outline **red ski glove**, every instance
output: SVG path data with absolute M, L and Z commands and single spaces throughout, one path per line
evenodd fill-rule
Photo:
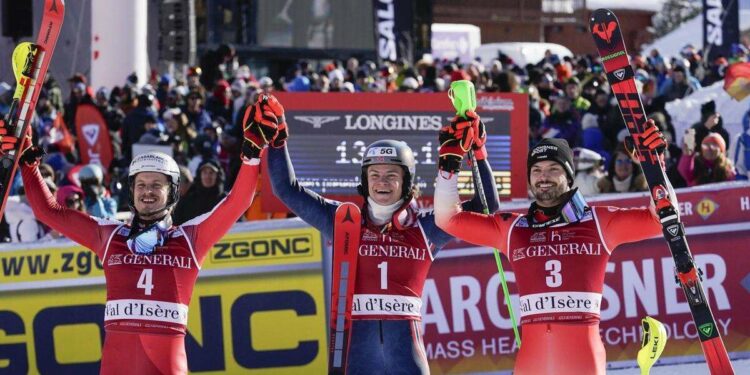
M 267 109 L 271 110 L 278 119 L 278 131 L 277 135 L 270 144 L 275 148 L 280 148 L 284 146 L 289 135 L 287 124 L 285 120 L 284 109 L 280 102 L 272 95 L 265 95 L 266 99 L 261 101 L 265 111 Z
M 666 149 L 667 145 L 666 139 L 662 133 L 655 124 L 654 120 L 647 120 L 644 131 L 639 136 L 641 145 L 646 147 L 650 150 L 654 150 L 661 154 Z
M 13 150 L 17 147 L 18 139 L 15 135 L 8 135 L 10 132 L 4 119 L 0 119 L 0 156 L 5 155 L 8 151 Z
M 459 117 L 455 117 L 451 124 L 445 126 L 440 130 L 439 137 L 439 157 L 438 166 L 441 171 L 452 173 L 456 173 L 460 170 L 462 158 L 471 147 L 473 135 L 472 122 Z
M 44 155 L 44 151 L 40 147 L 33 146 L 31 130 L 30 127 L 22 141 L 23 145 L 21 148 L 21 156 L 19 160 L 22 163 L 30 165 L 40 161 Z M 5 155 L 8 151 L 16 149 L 19 141 L 17 137 L 13 135 L 8 135 L 9 131 L 6 121 L 0 118 L 0 156 Z
M 244 141 L 242 147 L 242 155 L 246 158 L 250 159 L 259 157 L 262 149 L 272 141 L 277 135 L 279 130 L 278 128 L 279 120 L 272 110 L 262 105 L 263 96 L 255 104 L 247 109 L 243 121 L 243 129 Z
M 474 135 L 474 141 L 472 145 L 472 149 L 474 153 L 476 160 L 482 160 L 486 159 L 487 152 L 485 147 L 487 136 L 485 125 L 480 118 L 476 113 L 472 111 L 468 111 L 465 116 L 476 120 L 472 122 L 472 126 Z

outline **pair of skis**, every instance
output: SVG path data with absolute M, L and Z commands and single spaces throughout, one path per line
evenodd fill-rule
M 23 139 L 30 130 L 29 127 L 35 112 L 36 105 L 63 22 L 65 7 L 64 0 L 45 0 L 42 21 L 37 37 L 36 43 L 22 43 L 17 46 L 13 53 L 12 61 L 13 69 L 17 84 L 6 125 L 7 133 L 3 136 L 11 136 L 20 139 L 15 149 L 7 151 L 0 159 L 0 217 L 4 213 L 5 205 L 18 164 L 23 145 Z
M 663 228 L 663 234 L 668 244 L 676 266 L 676 278 L 685 293 L 692 316 L 698 331 L 702 347 L 710 373 L 714 375 L 734 373 L 727 351 L 721 338 L 713 315 L 703 290 L 701 282 L 701 272 L 696 267 L 686 240 L 684 226 L 679 216 L 675 193 L 668 179 L 660 158 L 657 152 L 641 146 L 640 136 L 644 130 L 647 119 L 642 102 L 636 88 L 633 70 L 624 43 L 619 22 L 614 13 L 606 9 L 598 9 L 591 14 L 590 28 L 606 73 L 624 120 L 637 148 L 637 153 Z

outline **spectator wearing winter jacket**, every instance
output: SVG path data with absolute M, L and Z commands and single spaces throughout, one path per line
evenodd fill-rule
M 118 108 L 111 105 L 110 102 L 110 91 L 107 87 L 102 87 L 97 90 L 95 97 L 95 100 L 97 108 L 104 118 L 108 129 L 113 151 L 113 159 L 120 159 L 122 156 L 122 147 L 121 130 L 123 126 L 125 115 L 123 111 Z
M 137 104 L 136 108 L 126 115 L 123 121 L 122 136 L 122 152 L 124 157 L 128 161 L 132 159 L 132 145 L 139 142 L 140 138 L 147 132 L 146 123 L 151 119 L 155 118 L 156 114 L 152 107 L 153 101 L 155 98 L 153 95 L 143 94 L 138 96 Z
M 687 182 L 688 186 L 693 186 L 726 181 L 730 181 L 735 179 L 735 172 L 731 161 L 726 157 L 726 144 L 723 138 L 717 133 L 711 133 L 702 140 L 700 150 L 691 150 L 685 144 L 683 151 L 678 167 L 679 172 Z
M 582 130 L 579 113 L 572 106 L 571 99 L 564 95 L 553 97 L 554 103 L 551 115 L 544 120 L 542 131 L 542 138 L 558 138 L 565 139 L 571 147 L 577 147 L 581 144 Z
M 723 126 L 723 118 L 717 111 L 715 102 L 712 100 L 705 103 L 701 106 L 701 120 L 690 127 L 695 130 L 695 145 L 701 145 L 704 138 L 711 133 L 718 133 L 724 140 L 725 144 L 729 144 L 729 135 L 727 131 Z
M 185 196 L 179 201 L 173 214 L 173 221 L 175 225 L 180 225 L 200 215 L 210 211 L 227 195 L 224 190 L 224 181 L 225 177 L 224 172 L 217 160 L 213 159 L 206 159 L 201 162 L 198 168 L 196 176 L 191 186 Z
M 204 109 L 203 105 L 204 97 L 199 91 L 190 91 L 186 98 L 186 104 L 182 111 L 187 117 L 189 125 L 200 133 L 205 128 L 211 125 L 212 120 L 208 112 Z
M 63 115 L 63 120 L 71 133 L 75 135 L 76 133 L 75 119 L 77 107 L 82 104 L 94 104 L 94 100 L 88 92 L 86 84 L 82 82 L 72 84 L 71 95 L 65 103 Z
M 229 83 L 226 80 L 222 79 L 216 82 L 211 96 L 206 100 L 206 110 L 212 119 L 223 118 L 227 123 L 231 122 L 233 118 L 232 113 L 232 95 Z
M 684 66 L 677 66 L 671 71 L 671 76 L 664 81 L 658 92 L 658 96 L 664 96 L 666 102 L 672 101 L 676 99 L 681 99 L 693 92 L 701 88 L 700 83 L 693 77 L 689 75 L 689 73 Z
M 574 76 L 567 80 L 564 87 L 565 93 L 571 100 L 572 105 L 579 113 L 583 113 L 589 109 L 591 105 L 591 102 L 585 98 L 581 96 L 581 84 L 579 79 Z
M 600 178 L 597 183 L 600 193 L 621 193 L 643 191 L 648 191 L 647 183 L 640 167 L 626 150 L 623 143 L 620 143 L 616 149 L 613 156 L 609 162 L 607 176 Z
M 580 147 L 573 149 L 574 156 L 575 172 L 576 172 L 574 186 L 578 188 L 579 192 L 585 196 L 591 196 L 599 193 L 598 180 L 604 176 L 603 166 L 604 158 L 595 151 Z

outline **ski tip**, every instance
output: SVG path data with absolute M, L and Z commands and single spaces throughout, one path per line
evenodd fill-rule
M 596 23 L 597 22 L 601 22 L 610 19 L 614 19 L 615 17 L 614 12 L 608 9 L 604 8 L 599 8 L 592 12 L 590 18 L 590 24 Z

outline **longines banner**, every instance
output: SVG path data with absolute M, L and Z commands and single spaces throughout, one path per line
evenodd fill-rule
M 425 346 L 433 374 L 486 372 L 512 369 L 516 352 L 511 326 L 491 249 L 456 245 L 439 253 L 423 291 L 423 317 Z M 702 351 L 683 291 L 675 283 L 674 264 L 667 245 L 661 237 L 617 247 L 607 265 L 603 298 L 600 331 L 610 367 L 633 366 L 641 341 L 640 320 L 648 314 L 665 324 L 669 337 L 661 360 L 669 362 L 703 361 Z M 745 183 L 722 187 L 697 188 L 678 194 L 681 214 L 686 223 L 689 244 L 696 262 L 703 272 L 703 284 L 717 321 L 717 327 L 731 355 L 747 355 L 750 348 L 750 297 L 750 258 L 748 254 L 750 238 L 750 185 Z M 646 206 L 649 200 L 643 195 L 626 194 L 624 200 L 615 195 L 608 195 L 607 200 L 589 202 L 593 205 L 611 205 L 621 207 Z M 519 302 L 510 265 L 502 258 L 517 318 Z M 514 206 L 513 211 L 521 212 L 528 208 L 527 204 Z

